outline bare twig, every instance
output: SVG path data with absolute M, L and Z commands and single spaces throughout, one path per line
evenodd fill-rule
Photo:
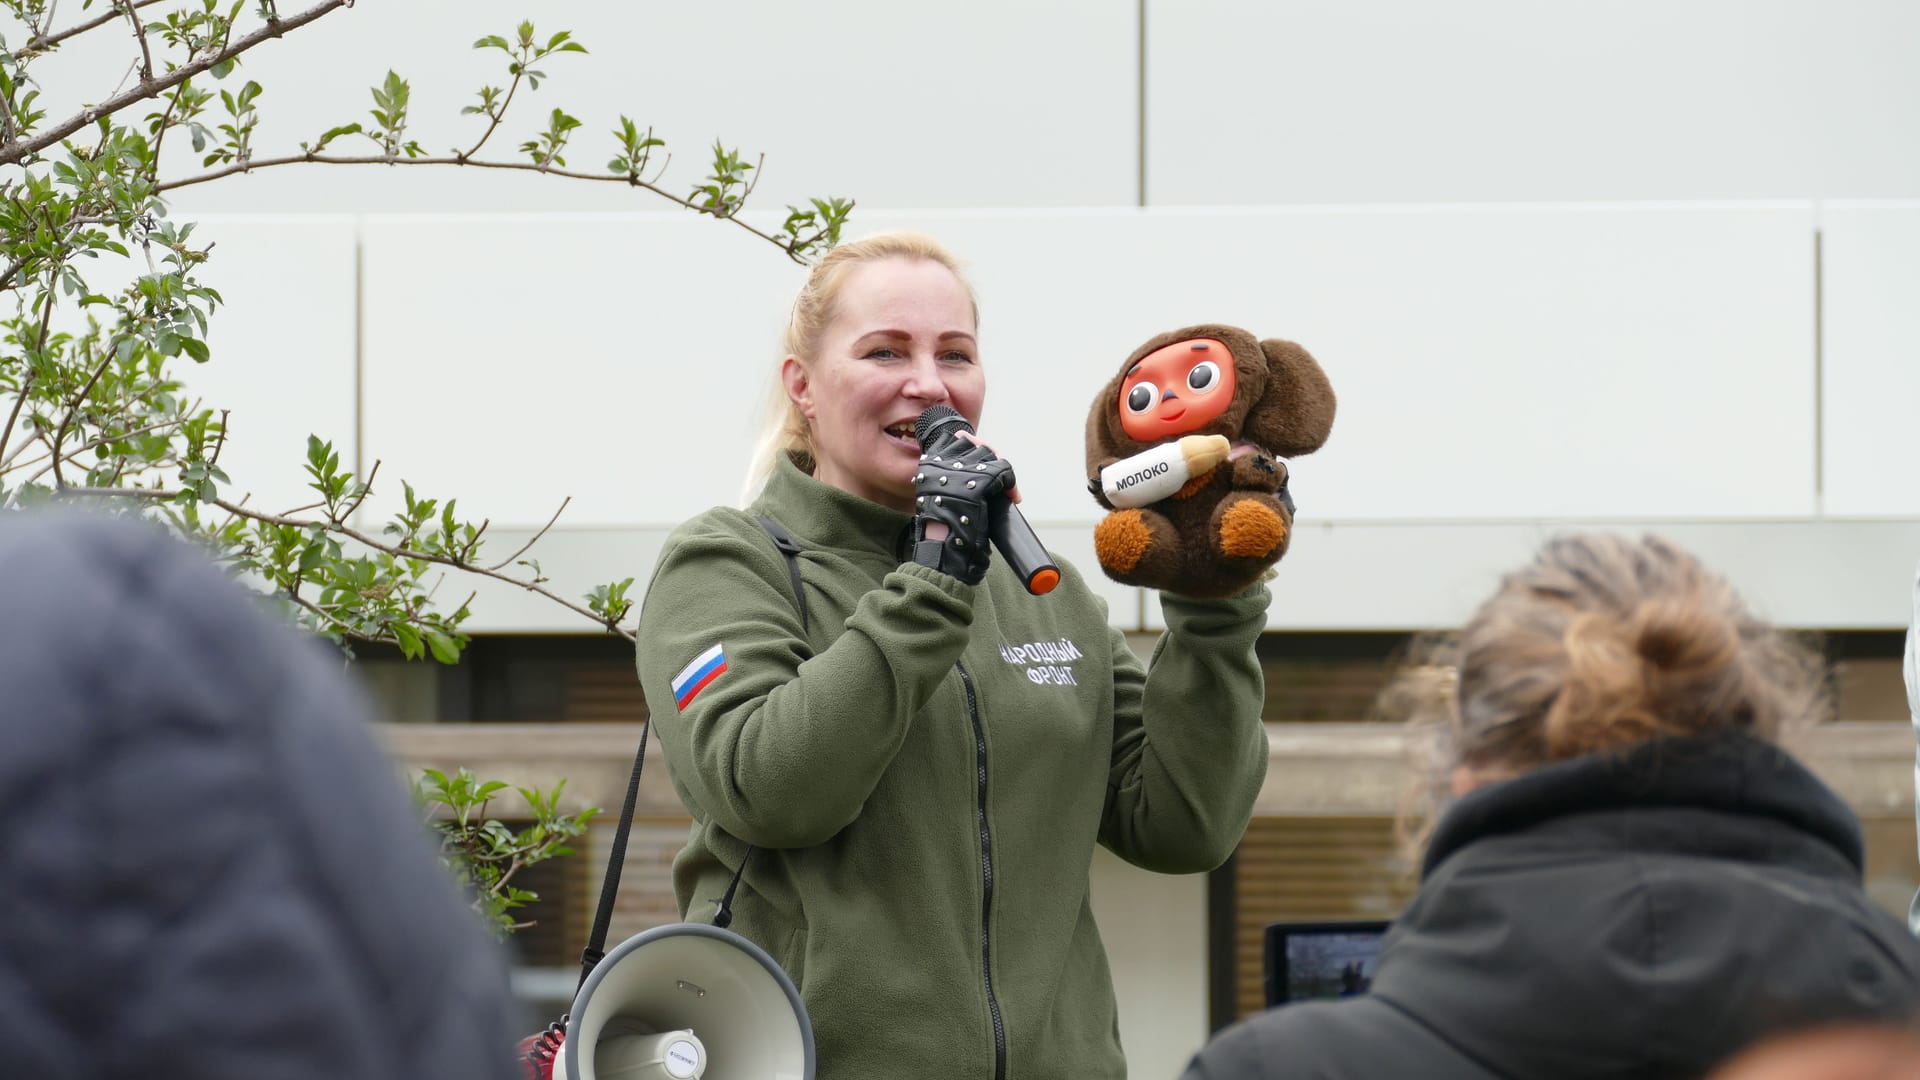
M 567 496 L 546 524 L 525 544 L 504 560 L 487 569 L 495 571 L 511 564 L 538 542 L 550 529 L 570 502 L 571 497 Z
M 224 532 L 227 528 L 231 526 L 238 515 L 233 512 L 229 512 L 227 519 L 221 526 L 219 531 Z M 237 505 L 243 507 L 250 498 L 252 493 L 248 491 L 241 499 Z M 246 551 L 251 552 L 251 545 L 247 545 Z M 289 515 L 300 511 L 296 510 L 287 512 Z
M 149 159 L 149 179 L 157 181 L 160 166 L 162 146 L 174 113 L 185 90 L 184 84 L 175 88 L 168 100 L 168 104 L 155 131 Z
M 400 558 L 418 560 L 446 566 L 498 580 L 545 597 L 597 624 L 607 627 L 608 631 L 628 641 L 637 643 L 636 635 L 590 610 L 536 584 L 469 563 L 462 563 L 452 557 L 384 543 L 342 523 L 297 519 L 251 510 L 223 499 L 202 500 L 235 515 L 267 524 L 305 529 L 315 527 L 347 537 L 368 548 Z M 138 488 L 62 488 L 62 494 L 76 496 L 165 500 L 175 497 L 178 490 Z
M 50 0 L 39 24 L 34 28 L 36 36 L 44 36 L 54 20 L 57 12 L 58 0 Z
M 221 423 L 220 432 L 213 453 L 209 459 L 209 467 L 216 467 L 227 437 L 229 410 L 221 409 Z
M 124 12 L 132 26 L 141 51 L 141 74 L 143 81 L 151 81 L 153 77 L 152 59 L 143 24 L 137 13 L 135 5 L 129 0 L 116 0 L 117 6 Z
M 381 459 L 377 459 L 370 470 L 366 480 L 362 485 L 359 495 L 343 513 L 339 515 L 339 520 L 344 521 L 350 519 L 371 492 L 373 482 L 376 477 L 381 463 Z
M 461 549 L 458 558 L 459 562 L 463 565 L 468 564 L 479 545 L 482 537 L 490 524 L 490 518 L 485 518 L 474 534 Z
M 111 115 L 135 102 L 153 97 L 204 71 L 233 58 L 268 40 L 277 38 L 348 4 L 351 0 L 323 0 L 318 5 L 297 15 L 275 21 L 216 52 L 190 62 L 164 75 L 143 80 L 131 88 L 77 114 L 32 137 L 0 146 L 0 165 L 14 164 L 80 130 L 103 116 Z
M 331 625 L 346 629 L 346 623 L 320 606 L 298 595 L 293 590 L 282 593 L 288 600 L 318 617 Z
M 729 221 L 781 249 L 794 261 L 805 266 L 805 261 L 787 241 L 752 226 L 731 213 L 716 213 L 632 174 L 591 174 L 526 162 L 482 161 L 458 156 L 409 158 L 380 155 L 340 156 L 309 153 L 238 163 L 200 175 L 156 184 L 156 194 L 257 170 L 298 164 L 428 166 L 450 166 L 527 171 L 579 180 L 621 184 L 646 190 L 692 211 Z
M 456 159 L 464 163 L 482 148 L 501 122 L 524 75 L 526 65 L 522 64 L 498 108 L 489 113 L 490 122 L 488 127 L 481 137 L 473 146 L 463 153 L 456 153 Z

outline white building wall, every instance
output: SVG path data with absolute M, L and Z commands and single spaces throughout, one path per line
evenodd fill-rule
M 584 119 L 570 163 L 597 172 L 621 111 L 670 139 L 672 188 L 691 187 L 716 136 L 766 159 L 755 222 L 811 194 L 856 197 L 854 235 L 904 224 L 933 230 L 974 264 L 992 389 L 983 430 L 1020 465 L 1029 519 L 1061 553 L 1087 567 L 1097 508 L 1081 489 L 1080 431 L 1089 398 L 1137 343 L 1162 328 L 1215 319 L 1303 342 L 1323 361 L 1342 400 L 1331 443 L 1294 466 L 1300 536 L 1275 585 L 1274 628 L 1416 628 L 1453 623 L 1544 535 L 1557 527 L 1658 528 L 1700 549 L 1773 618 L 1804 627 L 1897 628 L 1920 539 L 1920 425 L 1920 67 L 1910 62 L 1920 9 L 1901 0 L 1639 0 L 1594 4 L 1158 0 L 916 5 L 836 0 L 698 5 L 367 0 L 258 53 L 244 70 L 267 85 L 258 143 L 269 154 L 366 112 L 366 88 L 393 66 L 413 80 L 414 134 L 434 153 L 478 137 L 457 109 L 496 68 L 467 44 L 531 14 L 544 34 L 570 28 L 593 52 L 545 63 L 550 78 L 490 148 L 504 157 L 555 104 Z M 560 592 L 648 572 L 666 529 L 708 504 L 733 500 L 798 269 L 745 233 L 618 186 L 447 170 L 291 168 L 181 191 L 176 207 L 219 243 L 206 277 L 236 302 L 216 319 L 214 366 L 191 374 L 211 402 L 235 408 L 234 483 L 261 504 L 301 504 L 298 448 L 313 430 L 382 473 L 366 522 L 395 505 L 401 479 L 490 520 L 501 556 L 573 499 L 536 554 Z M 1171 1075 L 1203 1034 L 1204 1018 L 1165 1005 L 1205 1000 L 1199 955 L 1125 928 L 1204 924 L 1199 880 L 1150 881 L 1116 864 L 1095 867 L 1137 1076 Z M 582 631 L 575 615 L 505 587 L 480 590 L 478 630 Z M 1116 626 L 1154 629 L 1159 610 L 1136 590 L 1105 587 Z

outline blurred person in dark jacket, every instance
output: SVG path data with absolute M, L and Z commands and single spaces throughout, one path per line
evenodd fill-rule
M 1727 584 L 1682 550 L 1661 540 L 1586 534 L 1555 540 L 1503 583 L 1435 662 L 1412 669 L 1388 696 L 1387 707 L 1406 710 L 1431 753 L 1421 889 L 1390 930 L 1367 996 L 1286 1005 L 1225 1030 L 1189 1066 L 1188 1080 L 1235 1078 L 1555 1078 L 1693 1078 L 1771 1033 L 1845 1021 L 1907 1021 L 1920 1003 L 1920 947 L 1895 917 L 1872 906 L 1862 888 L 1863 835 L 1853 813 L 1778 741 L 1820 719 L 1826 704 L 1819 662 L 1800 643 L 1754 618 Z
M 399 773 L 373 744 L 367 710 L 332 655 L 271 620 L 199 553 L 146 527 L 97 515 L 0 514 L 0 1062 L 0 1076 L 220 1080 L 484 1080 L 519 1076 L 510 1048 L 515 1022 L 499 949 L 461 902 L 405 796 Z

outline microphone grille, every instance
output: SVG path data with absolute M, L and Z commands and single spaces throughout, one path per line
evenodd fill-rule
M 916 420 L 915 429 L 917 440 L 924 446 L 928 444 L 929 438 L 936 430 L 957 420 L 963 428 L 968 427 L 963 417 L 954 409 L 949 406 L 936 404 L 925 410 Z

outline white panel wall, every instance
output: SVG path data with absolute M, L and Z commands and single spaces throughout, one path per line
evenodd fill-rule
M 1920 7 L 1902 0 L 1635 0 L 1576 4 L 1505 0 L 1315 2 L 1311 0 L 1147 0 L 1148 198 L 1153 204 L 1830 197 L 1920 196 L 1920 142 L 1901 134 L 1920 129 L 1920 69 L 1910 54 L 1920 35 Z
M 389 481 L 366 508 L 383 516 L 400 504 L 400 476 L 437 495 L 461 497 L 502 525 L 543 523 L 568 495 L 567 525 L 672 524 L 716 503 L 734 501 L 748 461 L 757 411 L 777 359 L 782 320 L 804 272 L 762 242 L 710 218 L 651 216 L 369 218 L 365 227 L 365 417 L 368 460 L 381 459 Z
M 1896 202 L 1835 202 L 1823 207 L 1823 313 L 1824 509 L 1831 516 L 1920 517 L 1920 201 Z
M 912 225 L 938 232 L 969 259 L 983 300 L 983 346 L 991 385 L 982 431 L 1020 466 L 1027 514 L 1056 546 L 1091 572 L 1089 529 L 1102 513 L 1084 490 L 1082 430 L 1089 399 L 1137 343 L 1164 327 L 1217 319 L 1306 342 L 1325 364 L 1343 401 L 1333 440 L 1295 468 L 1304 528 L 1315 522 L 1805 518 L 1813 514 L 1812 208 L 1788 204 L 1740 206 L 1335 209 L 1188 213 L 1158 211 L 869 213 L 862 230 Z M 502 527 L 536 527 L 570 494 L 563 527 L 663 530 L 714 503 L 735 501 L 798 270 L 721 224 L 685 216 L 374 217 L 365 224 L 365 459 L 383 461 L 385 482 L 366 510 L 382 517 L 398 505 L 400 478 L 437 497 L 455 496 Z M 1139 626 L 1137 592 L 1108 587 L 1116 623 Z M 580 274 L 578 267 L 640 251 L 620 273 Z
M 1304 523 L 1270 587 L 1275 596 L 1267 618 L 1270 630 L 1412 630 L 1457 627 L 1492 593 L 1502 575 L 1524 564 L 1543 541 L 1560 532 L 1596 530 L 1663 535 L 1692 551 L 1731 582 L 1759 615 L 1783 626 L 1811 629 L 1880 629 L 1905 627 L 1912 617 L 1910 590 L 1920 552 L 1920 519 L 1903 521 L 1699 522 L 1576 521 L 1511 523 L 1430 522 L 1403 524 Z M 1155 630 L 1165 626 L 1157 601 L 1144 604 L 1144 626 Z
M 1160 875 L 1130 866 L 1103 849 L 1097 849 L 1090 871 L 1092 904 L 1114 977 L 1121 1037 L 1130 1076 L 1148 1078 L 1178 1077 L 1208 1034 L 1206 875 Z
M 991 380 L 983 432 L 993 431 L 1019 469 L 1032 516 L 1096 521 L 1100 511 L 1084 491 L 1082 425 L 1091 397 L 1133 349 L 1157 331 L 1215 320 L 1302 342 L 1322 361 L 1341 400 L 1328 447 L 1296 464 L 1294 490 L 1306 520 L 1439 520 L 1550 517 L 1795 517 L 1813 512 L 1813 249 L 1810 205 L 1418 208 L 866 216 L 862 225 L 913 224 L 942 235 L 971 261 L 983 301 L 983 346 Z
M 774 209 L 815 196 L 855 197 L 862 206 L 1131 205 L 1137 198 L 1138 23 L 1135 5 L 1089 0 L 979 0 L 963 7 L 832 0 L 804 4 L 767 0 L 725 4 L 629 4 L 508 0 L 368 1 L 261 48 L 251 72 L 262 82 L 260 156 L 290 152 L 334 125 L 368 120 L 369 90 L 392 67 L 412 82 L 413 134 L 431 155 L 471 146 L 485 128 L 483 119 L 459 114 L 482 85 L 506 86 L 504 54 L 469 48 L 482 35 L 506 35 L 530 17 L 541 38 L 568 29 L 591 53 L 553 57 L 539 66 L 552 78 L 531 95 L 524 89 L 482 156 L 524 160 L 515 150 L 559 106 L 583 121 L 566 161 L 572 169 L 601 174 L 616 145 L 609 133 L 622 113 L 656 129 L 674 156 L 663 185 L 681 195 L 702 179 L 715 138 L 767 163 L 753 203 Z M 411 211 L 650 211 L 667 206 L 656 197 L 612 184 L 592 185 L 510 173 L 448 177 L 443 170 L 303 167 L 260 172 L 217 189 L 183 189 L 180 204 L 191 209 Z M 365 153 L 373 144 L 353 136 L 328 151 Z
M 309 433 L 334 442 L 344 464 L 352 462 L 356 436 L 357 389 L 355 379 L 355 222 L 347 217 L 256 218 L 213 216 L 201 218 L 192 242 L 213 247 L 201 279 L 220 292 L 224 300 L 209 320 L 210 361 L 200 366 L 183 357 L 173 364 L 190 398 L 202 398 L 205 407 L 229 410 L 230 438 L 221 452 L 220 465 L 233 480 L 224 494 L 252 496 L 248 505 L 276 513 L 315 501 L 303 470 Z

